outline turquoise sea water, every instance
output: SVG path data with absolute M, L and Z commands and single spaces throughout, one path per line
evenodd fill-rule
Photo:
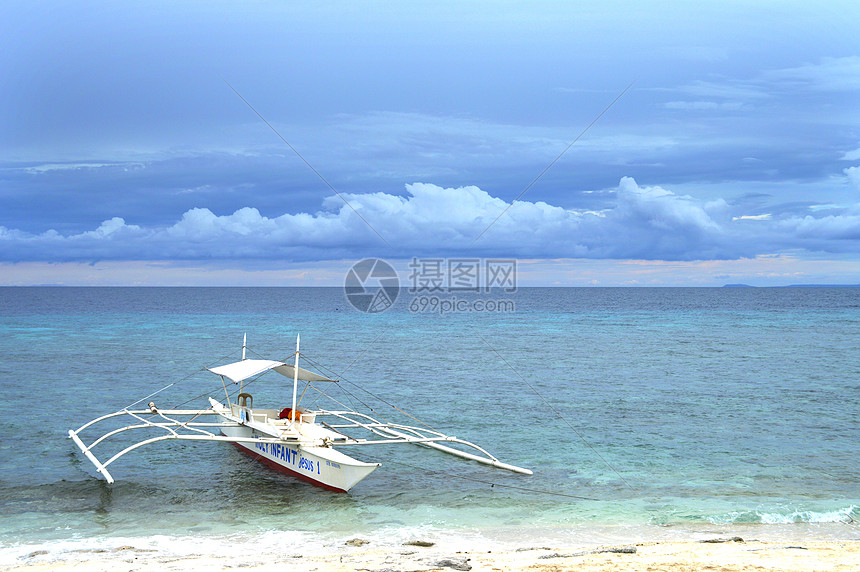
M 338 288 L 4 288 L 0 290 L 0 411 L 5 437 L 0 444 L 0 548 L 11 555 L 44 543 L 66 546 L 131 538 L 193 538 L 202 541 L 270 534 L 287 543 L 323 532 L 330 538 L 448 533 L 502 537 L 565 531 L 692 528 L 728 525 L 826 526 L 827 533 L 857 537 L 860 506 L 857 459 L 860 453 L 860 288 L 696 289 L 527 289 L 495 296 L 513 300 L 514 311 L 457 313 L 410 312 L 407 291 L 390 310 L 369 316 L 351 308 Z M 245 331 L 250 349 L 273 360 L 291 355 L 299 331 L 303 352 L 346 380 L 331 395 L 386 418 L 415 424 L 370 394 L 380 396 L 435 428 L 482 445 L 504 461 L 533 469 L 534 476 L 515 475 L 413 446 L 365 449 L 355 455 L 383 465 L 348 495 L 327 492 L 271 471 L 223 444 L 176 443 L 140 449 L 110 467 L 117 482 L 108 486 L 67 437 L 68 429 L 127 405 L 154 390 L 199 371 L 154 399 L 162 409 L 220 387 L 220 380 L 200 368 L 239 359 Z M 287 406 L 291 387 L 274 374 L 254 384 L 255 403 Z

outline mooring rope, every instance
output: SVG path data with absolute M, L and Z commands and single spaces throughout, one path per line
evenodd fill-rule
M 439 432 L 436 428 L 407 412 L 401 409 L 392 403 L 357 384 L 345 378 L 340 377 L 339 382 L 345 382 L 363 391 L 372 397 L 387 405 L 431 430 Z M 337 378 L 337 373 L 323 365 L 316 362 L 310 358 L 304 356 L 305 360 L 321 369 L 331 372 Z M 356 398 L 363 405 L 375 413 L 379 414 L 373 408 L 366 404 L 344 388 L 341 388 L 346 392 Z
M 124 407 L 119 410 L 121 411 L 126 410 L 138 404 L 159 394 L 163 391 L 180 383 L 192 377 L 201 371 L 206 371 L 211 366 L 229 358 L 229 354 L 217 359 L 210 363 L 210 366 L 203 366 L 200 370 L 196 370 L 182 378 L 165 386 L 158 390 Z M 199 396 L 193 399 L 201 397 Z

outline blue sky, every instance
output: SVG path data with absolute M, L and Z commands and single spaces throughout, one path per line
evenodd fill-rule
M 101 3 L 12 3 L 0 8 L 0 284 L 341 284 L 347 268 L 362 257 L 381 257 L 404 270 L 411 257 L 517 257 L 521 284 L 674 285 L 860 283 L 860 7 L 854 2 L 415 2 Z M 515 203 L 514 198 L 630 83 L 632 87 Z M 337 190 L 337 195 L 224 83 L 229 82 Z

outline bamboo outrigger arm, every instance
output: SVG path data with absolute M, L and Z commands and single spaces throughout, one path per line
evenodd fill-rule
M 416 427 L 391 423 L 381 423 L 368 415 L 352 411 L 321 411 L 320 414 L 334 416 L 349 422 L 348 424 L 325 425 L 334 430 L 353 427 L 365 429 L 375 434 L 389 437 L 389 439 L 367 440 L 338 442 L 339 446 L 345 445 L 366 444 L 401 443 L 406 442 L 433 448 L 442 452 L 502 469 L 522 474 L 533 475 L 531 470 L 502 462 L 478 445 L 458 438 L 446 435 L 432 429 Z M 475 449 L 484 455 L 484 457 L 442 445 L 437 441 L 445 441 L 460 444 Z M 349 416 L 357 416 L 365 419 L 369 422 L 362 422 Z M 427 432 L 436 436 L 426 437 Z
M 102 416 L 89 422 L 76 430 L 69 430 L 69 436 L 109 483 L 115 482 L 107 467 L 126 454 L 146 445 L 167 440 L 177 440 L 266 444 L 290 443 L 306 447 L 321 447 L 330 448 L 351 445 L 372 445 L 406 443 L 429 447 L 445 453 L 501 469 L 528 475 L 533 474 L 530 470 L 502 462 L 478 445 L 431 429 L 392 423 L 382 423 L 368 415 L 353 411 L 317 411 L 318 415 L 335 417 L 344 422 L 324 425 L 340 436 L 337 440 L 307 438 L 298 434 L 263 437 L 245 437 L 218 435 L 209 431 L 216 428 L 239 427 L 244 423 L 224 422 L 220 423 L 193 421 L 196 417 L 203 415 L 218 415 L 215 410 L 162 410 L 152 407 L 145 410 L 125 410 Z M 124 432 L 141 429 L 156 429 L 166 431 L 166 434 L 141 440 L 126 447 L 104 462 L 100 461 L 91 450 L 111 437 Z M 140 421 L 106 432 L 87 445 L 80 437 L 79 433 L 101 421 L 126 415 Z M 357 439 L 338 431 L 346 428 L 363 429 L 379 438 Z M 456 443 L 476 450 L 480 455 L 446 446 L 440 442 Z M 173 419 L 168 416 L 191 416 L 193 420 L 183 421 Z M 150 421 L 144 416 L 157 416 L 163 418 L 165 422 Z M 177 432 L 182 429 L 195 432 L 191 434 Z
M 222 442 L 232 443 L 241 451 L 277 470 L 333 491 L 346 492 L 381 465 L 353 458 L 338 449 L 346 446 L 392 444 L 407 444 L 423 446 L 454 456 L 517 473 L 531 475 L 531 470 L 504 463 L 476 444 L 441 432 L 402 411 L 423 426 L 419 427 L 391 422 L 381 422 L 366 414 L 352 410 L 331 411 L 323 409 L 308 410 L 299 407 L 298 382 L 317 383 L 338 383 L 338 381 L 302 368 L 299 364 L 299 339 L 297 335 L 293 364 L 282 360 L 246 359 L 246 343 L 243 339 L 242 361 L 204 369 L 220 377 L 225 391 L 226 402 L 220 402 L 209 396 L 209 407 L 201 409 L 160 409 L 151 401 L 146 408 L 131 410 L 133 406 L 156 394 L 152 394 L 119 411 L 98 417 L 67 434 L 108 483 L 116 482 L 107 468 L 126 454 L 150 444 L 172 440 Z M 253 397 L 245 392 L 246 381 L 272 370 L 292 381 L 291 407 L 280 409 L 254 408 Z M 121 438 L 142 429 L 156 432 L 135 440 Z M 227 380 L 240 386 L 238 397 L 233 401 L 227 389 Z M 107 420 L 113 420 L 102 427 L 100 434 L 91 435 L 95 425 Z M 109 458 L 103 463 L 93 450 L 97 447 L 109 448 L 100 456 Z M 93 438 L 82 438 L 84 430 Z M 341 406 L 340 402 L 321 392 Z M 204 418 L 215 415 L 215 420 Z

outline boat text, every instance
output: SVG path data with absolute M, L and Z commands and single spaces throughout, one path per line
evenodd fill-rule
M 320 475 L 320 463 L 304 457 L 300 455 L 298 451 L 290 448 L 278 443 L 254 443 L 256 449 L 265 454 L 280 460 L 285 464 L 289 464 L 295 466 L 299 469 Z

